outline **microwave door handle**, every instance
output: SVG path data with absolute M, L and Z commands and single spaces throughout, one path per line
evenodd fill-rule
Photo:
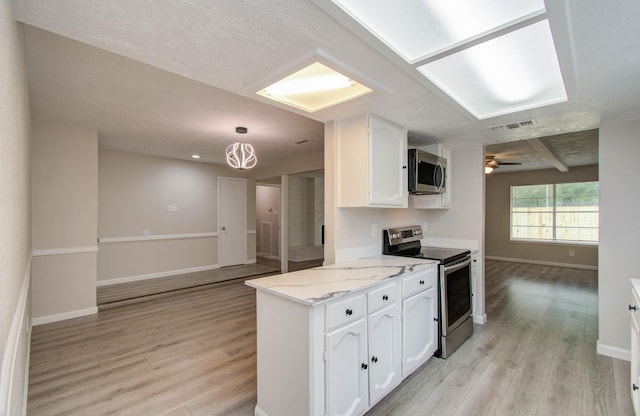
M 440 178 L 440 183 L 439 183 L 436 185 L 439 191 L 440 191 L 444 183 L 444 174 L 442 166 L 439 162 L 437 165 L 437 167 L 434 171 L 434 183 L 436 183 L 436 179 L 437 177 L 436 172 L 440 171 L 439 172 L 441 173 Z

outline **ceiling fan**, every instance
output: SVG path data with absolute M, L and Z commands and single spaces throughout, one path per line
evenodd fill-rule
M 485 174 L 489 174 L 489 173 L 493 172 L 493 170 L 501 166 L 512 165 L 520 165 L 523 163 L 519 162 L 502 162 L 497 159 L 495 155 L 486 155 L 485 160 Z

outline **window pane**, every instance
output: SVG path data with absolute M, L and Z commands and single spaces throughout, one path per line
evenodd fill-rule
M 556 239 L 564 241 L 581 241 L 598 242 L 599 213 L 599 197 L 598 182 L 583 182 L 579 183 L 556 184 Z
M 597 242 L 599 235 L 599 199 L 598 182 L 592 182 L 515 186 L 511 186 L 511 239 L 526 239 L 560 241 L 574 241 Z

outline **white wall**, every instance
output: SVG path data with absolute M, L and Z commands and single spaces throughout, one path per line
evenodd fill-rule
M 630 340 L 629 336 L 630 320 L 627 305 L 632 303 L 630 279 L 640 277 L 637 266 L 637 262 L 640 231 L 640 218 L 639 214 L 640 200 L 638 181 L 640 174 L 640 165 L 637 160 L 640 153 L 640 120 L 611 124 L 604 124 L 600 126 L 599 154 L 600 214 L 599 272 L 598 276 L 599 304 L 599 330 L 598 353 L 629 359 Z
M 10 415 L 21 415 L 26 413 L 26 394 L 28 371 L 28 357 L 30 333 L 30 256 L 31 252 L 30 197 L 30 116 L 26 75 L 22 27 L 14 21 L 10 1 L 1 1 L 0 7 L 0 231 L 0 413 Z
M 97 131 L 43 123 L 33 122 L 32 174 L 32 233 L 34 253 L 32 268 L 32 308 L 34 323 L 43 323 L 96 313 L 96 290 L 97 232 L 98 138 Z

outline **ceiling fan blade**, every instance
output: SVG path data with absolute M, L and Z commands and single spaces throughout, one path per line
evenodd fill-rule
M 498 162 L 498 165 L 522 165 L 522 163 L 520 162 Z

